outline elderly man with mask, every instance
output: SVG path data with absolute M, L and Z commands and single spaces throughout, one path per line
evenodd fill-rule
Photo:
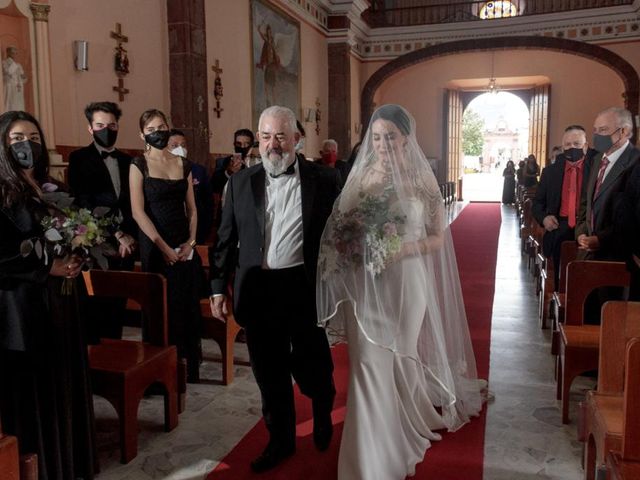
M 327 450 L 332 434 L 331 412 L 335 393 L 331 355 L 325 331 L 317 326 L 315 295 L 316 270 L 321 236 L 327 219 L 340 190 L 339 176 L 336 171 L 298 158 L 294 148 L 299 139 L 294 113 L 285 107 L 273 106 L 266 109 L 260 117 L 258 135 L 262 163 L 241 171 L 230 178 L 216 246 L 211 258 L 212 315 L 223 320 L 227 313 L 224 291 L 234 269 L 234 317 L 244 328 L 253 371 L 262 395 L 262 412 L 270 437 L 264 452 L 250 464 L 255 473 L 271 469 L 295 452 L 296 428 L 292 375 L 303 394 L 312 399 L 314 423 L 313 437 L 317 450 Z
M 594 157 L 591 171 L 583 192 L 577 226 L 575 232 L 578 243 L 580 259 L 610 261 L 626 261 L 626 240 L 622 235 L 616 234 L 616 221 L 617 211 L 623 204 L 623 197 L 631 171 L 640 161 L 640 151 L 629 142 L 633 132 L 632 114 L 624 108 L 612 107 L 601 111 L 595 119 L 593 146 L 599 153 Z M 604 302 L 623 298 L 620 289 L 608 288 L 601 288 L 587 299 L 585 306 L 585 323 L 599 323 L 601 306 Z
M 565 129 L 562 140 L 562 150 L 556 157 L 554 162 L 543 170 L 532 206 L 532 212 L 535 219 L 545 230 L 543 241 L 543 252 L 546 257 L 552 258 L 554 267 L 556 290 L 558 286 L 560 251 L 562 242 L 575 239 L 574 229 L 577 223 L 577 217 L 584 181 L 589 175 L 589 163 L 594 152 L 588 149 L 585 129 L 579 125 L 570 125 Z

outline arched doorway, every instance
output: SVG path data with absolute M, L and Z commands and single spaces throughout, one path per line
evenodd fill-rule
M 638 111 L 638 104 L 640 80 L 634 68 L 620 56 L 601 47 L 570 40 L 548 37 L 506 37 L 445 43 L 420 50 L 401 56 L 378 69 L 365 84 L 361 99 L 362 124 L 366 125 L 376 103 L 400 103 L 414 108 L 413 115 L 419 114 L 419 101 L 428 101 L 430 105 L 441 105 L 443 88 L 445 93 L 444 110 L 431 108 L 429 117 L 422 116 L 421 124 L 437 124 L 435 128 L 442 136 L 430 135 L 425 141 L 426 145 L 439 145 L 432 154 L 439 160 L 438 177 L 440 181 L 456 180 L 461 166 L 453 163 L 451 159 L 460 158 L 455 146 L 459 141 L 464 89 L 442 83 L 444 75 L 454 75 L 451 71 L 457 71 L 458 78 L 485 77 L 482 81 L 485 89 L 488 81 L 488 66 L 494 56 L 506 75 L 547 75 L 564 84 L 565 91 L 573 95 L 555 95 L 554 112 L 550 110 L 550 85 L 535 81 L 527 82 L 530 93 L 528 102 L 532 111 L 534 137 L 531 150 L 538 158 L 545 159 L 548 146 L 546 136 L 549 131 L 550 113 L 553 113 L 553 135 L 570 123 L 589 125 L 599 108 L 624 103 L 634 113 Z M 582 97 L 577 99 L 577 90 L 565 84 L 572 78 L 575 71 L 594 71 L 600 72 L 599 85 L 605 83 L 613 87 L 606 90 L 608 97 L 603 94 L 600 103 L 588 102 L 592 111 L 586 112 L 575 122 L 572 105 L 586 105 L 581 99 L 590 98 L 590 91 L 582 90 Z M 424 88 L 431 82 L 440 81 L 438 88 Z M 416 72 L 426 75 L 421 82 L 417 81 Z M 406 92 L 417 92 L 412 98 L 407 98 Z M 574 64 L 573 68 L 567 70 L 569 64 Z M 573 104 L 566 102 L 572 97 Z M 521 67 L 509 66 L 517 64 Z
M 529 153 L 529 105 L 519 96 L 509 91 L 475 92 L 473 97 L 464 108 L 462 127 L 462 138 L 464 199 L 470 201 L 499 201 L 502 193 L 503 178 L 501 173 L 508 161 L 512 161 L 517 165 L 519 160 Z

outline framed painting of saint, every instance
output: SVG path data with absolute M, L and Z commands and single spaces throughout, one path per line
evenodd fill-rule
M 257 130 L 259 115 L 267 107 L 273 105 L 280 105 L 290 108 L 299 118 L 300 112 L 300 26 L 298 22 L 283 12 L 260 0 L 251 0 L 252 77 L 253 99 L 253 128 Z

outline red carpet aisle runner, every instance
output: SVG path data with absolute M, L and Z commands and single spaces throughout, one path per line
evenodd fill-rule
M 342 345 L 333 349 L 337 394 L 333 413 L 334 437 L 328 451 L 321 453 L 314 448 L 312 437 L 312 419 L 311 402 L 296 389 L 297 433 L 297 453 L 272 471 L 260 475 L 252 474 L 248 463 L 260 454 L 267 442 L 267 431 L 262 420 L 244 437 L 209 476 L 207 480 L 237 480 L 258 478 L 267 480 L 332 480 L 336 478 L 338 453 L 345 412 L 348 377 L 348 363 L 346 346 Z M 488 378 L 492 304 L 495 286 L 494 282 L 501 217 L 499 204 L 469 204 L 451 226 L 467 314 L 480 378 Z M 453 434 L 444 434 L 442 441 L 434 443 L 417 469 L 415 480 L 481 480 L 483 471 L 484 437 L 486 410 L 480 416 Z

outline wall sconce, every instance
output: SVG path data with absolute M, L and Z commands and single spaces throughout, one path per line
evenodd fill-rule
M 315 121 L 315 109 L 309 108 L 304 108 L 304 122 L 307 123 L 311 123 Z
M 76 70 L 81 71 L 88 71 L 88 42 L 83 40 L 75 40 L 73 44 L 74 66 Z

